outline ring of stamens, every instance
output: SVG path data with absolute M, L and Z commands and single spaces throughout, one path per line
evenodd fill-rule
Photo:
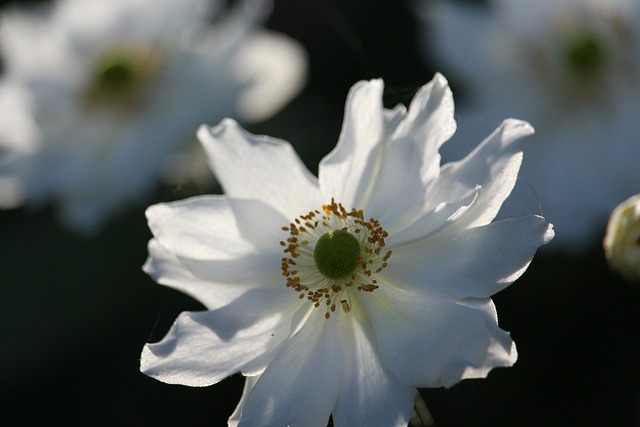
M 328 320 L 339 304 L 345 313 L 351 312 L 353 291 L 374 292 L 379 286 L 376 276 L 387 266 L 392 251 L 383 251 L 388 234 L 375 219 L 364 220 L 364 211 L 353 209 L 349 212 L 332 198 L 331 203 L 322 206 L 322 211 L 317 210 L 297 218 L 288 226 L 281 228 L 290 234 L 286 240 L 280 242 L 285 255 L 282 259 L 281 268 L 287 286 L 300 293 L 299 298 L 311 301 L 315 307 L 326 306 L 325 316 Z M 328 236 L 341 235 L 343 232 L 353 237 L 359 247 L 353 266 L 350 260 L 338 260 L 327 255 L 326 259 L 334 259 L 338 264 L 335 269 L 323 268 L 323 264 L 318 264 L 316 247 Z M 346 242 L 347 248 L 345 257 L 350 258 L 354 251 L 350 237 L 342 236 Z M 335 275 L 331 271 L 340 271 Z

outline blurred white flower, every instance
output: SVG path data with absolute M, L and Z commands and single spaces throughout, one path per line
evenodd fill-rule
M 11 207 L 22 204 L 37 205 L 50 201 L 56 204 L 64 221 L 78 230 L 92 231 L 127 204 L 140 201 L 159 179 L 172 154 L 193 140 L 193 130 L 202 123 L 233 115 L 249 120 L 263 119 L 276 112 L 301 89 L 306 71 L 306 57 L 300 46 L 284 36 L 259 29 L 258 24 L 270 5 L 260 0 L 237 1 L 231 10 L 220 9 L 221 2 L 208 0 L 58 0 L 49 9 L 5 12 L 0 23 L 0 48 L 5 71 L 0 87 L 0 206 Z
M 154 236 L 149 245 L 150 256 L 143 269 L 159 282 L 190 294 L 202 302 L 210 311 L 181 313 L 163 341 L 145 346 L 141 358 L 141 371 L 164 382 L 198 386 L 214 384 L 236 372 L 248 376 L 242 400 L 228 423 L 232 426 L 326 426 L 331 414 L 335 426 L 406 426 L 412 409 L 414 387 L 448 387 L 465 378 L 485 377 L 493 367 L 513 365 L 518 355 L 509 334 L 498 327 L 495 307 L 490 296 L 508 286 L 525 271 L 538 247 L 552 239 L 553 231 L 543 218 L 535 215 L 491 222 L 514 185 L 522 159 L 521 138 L 534 132 L 528 123 L 510 118 L 461 161 L 440 166 L 439 149 L 455 131 L 453 99 L 445 78 L 438 75 L 417 92 L 407 112 L 403 105 L 391 110 L 382 107 L 383 81 L 358 82 L 349 93 L 342 132 L 337 147 L 320 163 L 318 179 L 310 173 L 287 142 L 264 136 L 250 135 L 228 118 L 215 128 L 201 127 L 198 134 L 226 194 L 200 197 L 150 207 L 146 214 Z
M 640 128 L 640 2 L 628 0 L 603 1 L 599 0 L 489 0 L 487 7 L 456 2 L 428 1 L 423 2 L 425 38 L 429 58 L 452 70 L 467 91 L 468 100 L 462 113 L 472 124 L 476 119 L 492 123 L 507 112 L 536 123 L 537 132 L 520 175 L 530 184 L 540 197 L 545 214 L 555 225 L 560 234 L 552 247 L 573 250 L 586 248 L 601 236 L 609 213 L 619 201 L 640 191 L 640 147 L 638 136 Z M 526 187 L 516 190 L 505 207 L 535 203 L 535 195 Z M 472 140 L 473 130 L 462 129 L 465 141 Z
M 604 240 L 605 255 L 611 267 L 628 279 L 633 280 L 640 280 L 640 195 L 635 195 L 625 201 L 613 210 L 608 225 L 606 234 Z

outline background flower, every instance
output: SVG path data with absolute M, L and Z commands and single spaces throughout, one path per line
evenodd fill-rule
M 34 10 L 5 12 L 0 23 L 0 47 L 5 68 L 0 97 L 0 146 L 6 149 L 0 155 L 0 204 L 10 207 L 24 203 L 35 206 L 51 200 L 56 204 L 64 221 L 76 230 L 93 231 L 109 217 L 128 204 L 140 202 L 160 179 L 173 154 L 192 141 L 193 129 L 203 122 L 234 114 L 249 120 L 264 119 L 279 109 L 300 90 L 305 70 L 305 56 L 300 46 L 284 36 L 259 29 L 258 23 L 267 11 L 263 0 L 238 1 L 229 12 L 222 9 L 222 2 L 202 0 L 60 0 L 41 13 Z M 215 14 L 217 18 L 213 26 L 208 20 Z
M 413 402 L 413 387 L 449 387 L 465 378 L 485 377 L 493 367 L 513 365 L 517 352 L 508 334 L 498 328 L 496 311 L 490 296 L 509 285 L 525 271 L 538 247 L 553 238 L 551 226 L 538 216 L 491 222 L 513 187 L 522 158 L 521 138 L 534 132 L 528 123 L 508 119 L 463 160 L 440 166 L 439 149 L 455 131 L 452 96 L 445 79 L 439 75 L 417 92 L 408 110 L 401 105 L 392 110 L 382 108 L 383 81 L 358 82 L 349 92 L 342 131 L 337 147 L 320 163 L 318 180 L 306 170 L 287 142 L 246 133 L 229 119 L 214 128 L 201 127 L 199 136 L 226 195 L 203 197 L 149 207 L 146 214 L 154 236 L 145 270 L 161 283 L 191 294 L 211 310 L 181 315 L 162 342 L 146 345 L 141 357 L 141 371 L 164 382 L 198 386 L 214 384 L 238 372 L 250 377 L 235 415 L 241 425 L 325 426 L 331 414 L 335 426 L 368 425 L 407 425 Z
M 435 54 L 436 60 L 460 82 L 468 97 L 459 110 L 469 121 L 469 131 L 462 127 L 459 139 L 468 144 L 478 127 L 489 126 L 507 113 L 534 122 L 537 132 L 521 176 L 534 190 L 523 184 L 507 205 L 506 215 L 523 206 L 536 206 L 536 193 L 545 214 L 555 225 L 559 235 L 551 248 L 579 251 L 600 240 L 610 211 L 619 203 L 639 190 L 640 171 L 637 167 L 640 146 L 637 142 L 640 87 L 640 3 L 624 0 L 607 2 L 587 0 L 553 1 L 491 0 L 486 6 L 450 1 L 423 1 L 425 41 L 427 54 Z

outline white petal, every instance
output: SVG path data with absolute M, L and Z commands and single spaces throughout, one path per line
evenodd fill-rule
M 373 216 L 388 227 L 393 228 L 393 222 L 423 200 L 427 185 L 439 174 L 440 166 L 439 148 L 455 133 L 456 126 L 453 114 L 454 109 L 453 98 L 446 79 L 441 74 L 436 74 L 432 81 L 420 89 L 413 99 L 407 114 L 394 132 L 381 158 L 381 162 L 373 191 L 366 207 L 368 214 Z
M 464 216 L 457 222 L 456 227 L 468 227 L 487 224 L 494 219 L 506 197 L 510 194 L 515 184 L 522 160 L 522 153 L 523 137 L 533 134 L 533 128 L 526 122 L 513 119 L 506 119 L 498 128 L 467 156 L 460 161 L 443 166 L 440 176 L 429 189 L 429 198 L 434 205 L 441 202 L 457 198 L 456 196 L 467 194 L 470 188 L 481 186 L 482 190 L 474 204 Z M 421 231 L 416 229 L 416 234 L 421 235 Z
M 296 94 L 301 90 L 304 83 L 307 65 L 306 53 L 300 45 L 289 38 L 276 33 L 263 31 L 244 41 L 234 63 L 234 68 L 237 78 L 247 83 L 239 100 L 239 110 L 243 117 L 249 120 L 264 120 L 280 109 Z
M 252 389 L 259 378 L 259 374 L 255 376 L 250 376 L 246 377 L 245 383 L 242 395 L 240 400 L 234 411 L 228 420 L 228 427 L 238 427 L 242 414 L 243 409 L 247 398 Z
M 454 223 L 476 200 L 481 189 L 478 187 L 475 189 L 469 190 L 469 194 L 465 195 L 459 200 L 452 200 L 448 202 L 443 202 L 437 205 L 429 212 L 418 217 L 414 217 L 416 211 L 410 211 L 404 216 L 399 217 L 397 221 L 385 229 L 391 234 L 386 241 L 389 249 L 393 249 L 399 246 L 406 245 L 417 240 L 422 240 Z M 416 234 L 416 230 L 420 230 L 420 234 Z
M 468 297 L 486 298 L 500 291 L 512 283 L 526 270 L 538 247 L 549 242 L 554 234 L 551 226 L 541 217 L 533 215 L 514 219 L 507 219 L 491 223 L 485 226 L 462 230 L 447 229 L 428 238 L 410 245 L 395 248 L 385 274 L 399 282 L 415 288 L 432 291 L 458 299 Z
M 343 378 L 344 358 L 337 322 L 334 318 L 325 321 L 323 310 L 312 310 L 311 316 L 304 325 L 281 349 L 261 376 L 251 391 L 246 401 L 239 426 L 264 427 L 284 426 L 326 427 L 332 410 L 338 396 Z
M 214 196 L 206 195 L 175 202 L 153 205 L 147 209 L 146 214 L 151 231 L 161 244 L 178 256 L 196 259 L 232 259 L 239 256 L 258 251 L 280 252 L 278 245 L 280 228 L 289 223 L 282 215 L 258 201 L 240 200 L 231 200 L 224 196 Z
M 316 178 L 311 174 L 288 142 L 265 136 L 255 136 L 241 129 L 236 122 L 230 119 L 225 119 L 216 127 L 201 126 L 198 132 L 198 136 L 206 151 L 213 170 L 228 196 L 234 198 L 259 200 L 277 210 L 290 220 L 304 213 L 317 209 L 322 203 Z
M 346 103 L 342 129 L 337 146 L 321 162 L 319 166 L 319 180 L 322 194 L 328 197 L 335 197 L 336 202 L 342 202 L 347 209 L 354 208 L 362 209 L 368 199 L 372 184 L 377 172 L 379 158 L 386 132 L 384 111 L 382 103 L 383 80 L 373 80 L 367 82 L 363 81 L 356 83 L 349 92 Z
M 286 308 L 296 302 L 282 296 L 286 289 L 281 292 L 263 289 L 250 291 L 232 303 L 217 310 L 193 313 L 187 312 L 181 314 L 163 340 L 157 343 L 145 345 L 141 357 L 141 371 L 147 375 L 167 383 L 194 386 L 204 386 L 213 384 L 249 366 L 253 370 L 259 369 L 253 362 L 259 358 L 264 366 L 271 357 L 264 357 L 274 354 L 290 333 L 290 323 Z
M 451 299 L 434 293 L 418 292 L 396 288 L 385 284 L 362 300 L 369 312 L 385 364 L 401 382 L 419 387 L 448 387 L 465 378 L 485 376 L 492 368 L 500 366 L 511 366 L 517 358 L 515 347 L 509 335 L 498 327 L 494 305 L 490 299 L 456 303 Z
M 226 285 L 221 285 L 198 277 L 194 275 L 181 263 L 177 257 L 163 247 L 154 238 L 148 243 L 149 256 L 142 269 L 159 283 L 171 287 L 180 291 L 197 299 L 209 309 L 213 309 L 218 308 L 229 303 L 247 291 L 250 287 L 240 284 L 232 286 Z
M 354 314 L 339 317 L 344 321 L 342 327 L 342 334 L 345 347 L 346 367 L 342 389 L 333 414 L 333 422 L 336 427 L 367 426 L 394 427 L 407 426 L 414 402 L 414 388 L 398 381 L 390 371 L 386 369 L 380 358 L 375 336 L 368 322 L 362 322 L 354 321 Z

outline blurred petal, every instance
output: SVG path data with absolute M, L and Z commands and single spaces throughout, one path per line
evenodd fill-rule
M 242 80 L 248 82 L 238 101 L 238 108 L 242 117 L 252 121 L 264 120 L 279 110 L 301 90 L 306 79 L 307 58 L 302 46 L 285 36 L 271 32 L 263 32 L 246 40 L 234 63 L 235 73 Z

